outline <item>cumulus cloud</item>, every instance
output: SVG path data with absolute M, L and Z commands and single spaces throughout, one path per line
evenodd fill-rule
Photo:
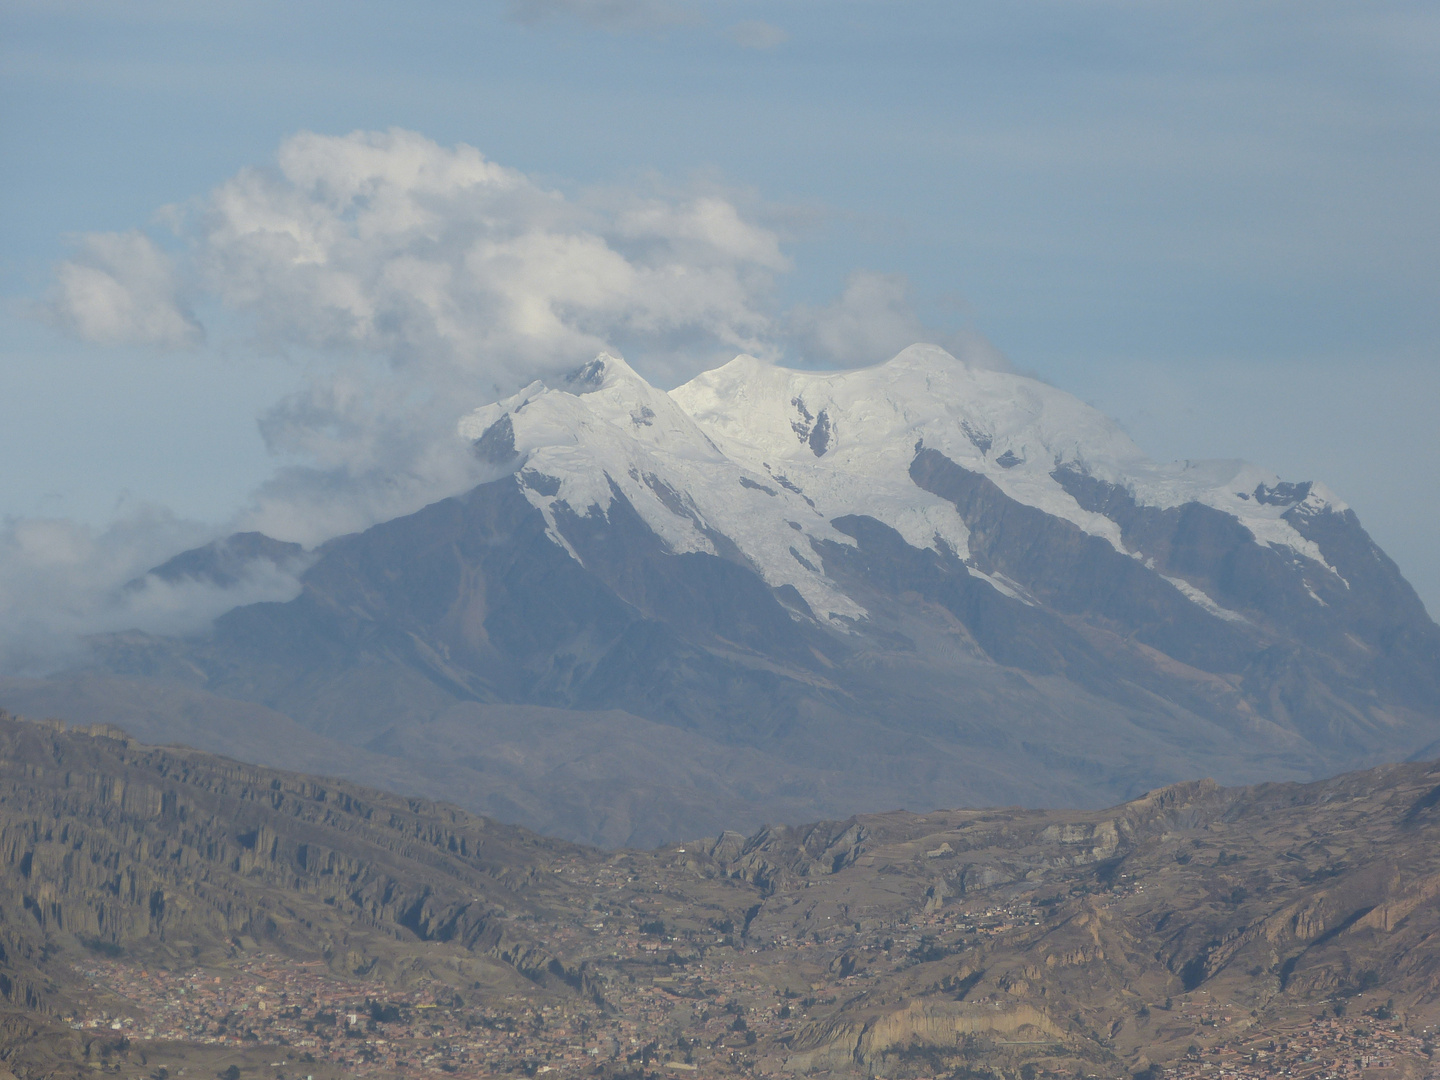
M 727 36 L 736 44 L 746 48 L 758 50 L 767 50 L 775 48 L 789 40 L 789 34 L 784 29 L 769 23 L 757 20 L 748 20 L 735 24 L 728 29 Z
M 771 325 L 765 304 L 774 272 L 786 266 L 773 233 L 744 220 L 734 206 L 712 195 L 673 200 L 647 199 L 607 210 L 568 199 L 462 145 L 448 149 L 409 131 L 343 135 L 297 134 L 280 148 L 277 170 L 248 169 L 218 188 L 197 220 L 191 262 L 201 283 L 228 307 L 248 314 L 271 343 L 379 353 L 398 365 L 453 372 L 505 385 L 630 340 L 664 354 L 686 344 L 765 351 Z
M 74 257 L 58 265 L 54 287 L 46 305 L 50 320 L 82 339 L 110 345 L 148 345 L 178 349 L 196 344 L 202 335 L 200 327 L 181 300 L 172 261 L 148 236 L 137 231 L 92 235 L 84 236 Z
M 198 304 L 247 329 L 245 346 L 304 357 L 310 368 L 306 388 L 278 403 L 261 418 L 261 432 L 284 466 L 236 523 L 309 543 L 413 509 L 476 481 L 476 467 L 450 436 L 458 414 L 538 377 L 570 369 L 605 349 L 640 357 L 639 367 L 660 382 L 675 381 L 740 352 L 779 358 L 780 327 L 773 310 L 774 278 L 790 267 L 774 231 L 749 219 L 732 201 L 715 192 L 625 193 L 569 198 L 463 144 L 446 148 L 413 132 L 395 130 L 335 136 L 300 133 L 281 144 L 273 167 L 244 169 L 176 218 L 181 253 L 172 259 L 141 232 L 86 236 L 75 259 L 62 266 L 52 306 L 62 324 L 88 341 L 178 345 L 198 340 L 203 330 L 181 302 L 175 281 L 185 280 Z
M 235 591 L 150 580 L 138 591 L 122 584 L 181 549 L 249 528 L 308 546 L 409 512 L 489 478 L 486 468 L 453 436 L 457 417 L 538 377 L 572 369 L 604 349 L 629 356 L 643 373 L 666 386 L 740 353 L 845 365 L 875 362 L 920 339 L 957 347 L 921 325 L 902 277 L 857 272 L 834 304 L 783 312 L 776 303 L 776 279 L 791 268 L 779 236 L 722 191 L 605 191 L 570 197 L 465 145 L 445 147 L 410 131 L 394 130 L 336 136 L 301 133 L 282 143 L 272 167 L 244 169 L 171 218 L 175 255 L 141 232 L 87 235 L 58 273 L 48 307 L 53 320 L 87 341 L 172 347 L 191 346 L 207 334 L 190 308 L 215 315 L 207 337 L 234 356 L 255 348 L 293 357 L 304 369 L 304 386 L 263 412 L 258 425 L 278 470 L 229 521 L 207 532 L 149 512 L 100 532 L 58 521 L 11 522 L 0 537 L 0 618 L 21 629 L 0 641 L 0 664 L 34 667 L 80 633 L 139 626 L 157 631 L 192 627 L 238 602 L 284 595 L 295 581 L 269 572 Z

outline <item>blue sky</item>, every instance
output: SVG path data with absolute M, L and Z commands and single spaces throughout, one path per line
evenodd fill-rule
M 338 471 L 419 470 L 417 443 L 335 405 L 348 387 L 374 411 L 416 379 L 444 398 L 471 378 L 477 401 L 539 360 L 509 339 L 484 342 L 507 362 L 434 371 L 405 358 L 426 342 L 403 336 L 316 339 L 275 296 L 236 301 L 236 277 L 220 280 L 216 190 L 259 168 L 269 176 L 297 133 L 413 132 L 446 154 L 463 142 L 521 181 L 529 223 L 563 204 L 564 236 L 602 234 L 637 266 L 661 247 L 672 264 L 694 259 L 736 296 L 725 310 L 689 311 L 667 335 L 643 330 L 661 302 L 649 293 L 553 349 L 603 336 L 662 384 L 715 360 L 747 333 L 789 363 L 852 362 L 914 331 L 946 341 L 988 341 L 1012 363 L 1105 409 L 1155 458 L 1248 457 L 1292 478 L 1321 478 L 1350 503 L 1435 611 L 1440 611 L 1440 424 L 1440 335 L 1440 11 L 1433 4 L 1040 2 L 568 0 L 305 3 L 1 1 L 0 320 L 0 512 L 12 522 L 69 522 L 77 560 L 129 536 L 111 574 L 165 545 L 244 521 L 257 496 Z M 65 266 L 102 271 L 120 257 L 91 234 L 134 236 L 175 267 L 157 288 L 179 306 L 169 330 L 116 329 L 55 312 Z M 696 250 L 687 213 L 703 204 L 735 219 Z M 819 327 L 843 316 L 856 329 L 852 350 Z

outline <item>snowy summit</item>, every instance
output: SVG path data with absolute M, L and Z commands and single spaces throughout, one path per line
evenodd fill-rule
M 651 386 L 618 357 L 604 354 L 552 385 L 537 381 L 509 398 L 477 409 L 462 420 L 458 432 L 492 462 L 513 467 L 527 499 L 545 515 L 552 540 L 574 554 L 556 521 L 557 512 L 604 515 L 620 494 L 673 552 L 700 552 L 742 558 L 773 587 L 793 586 L 816 617 L 838 626 L 865 616 L 865 608 L 826 575 L 813 549 L 816 543 L 856 544 L 832 523 L 851 516 L 870 517 L 894 529 L 910 546 L 950 554 L 1006 595 L 1025 600 L 1024 588 L 970 561 L 970 532 L 953 502 L 919 486 L 910 473 L 918 452 L 927 448 L 994 483 L 1007 497 L 1071 523 L 1129 555 L 1116 520 L 1082 505 L 1063 481 L 1078 474 L 1117 487 L 1138 505 L 1162 509 L 1198 502 L 1235 517 L 1259 544 L 1277 546 L 1328 569 L 1318 546 L 1298 532 L 1285 515 L 1346 508 L 1320 484 L 1284 484 L 1274 474 L 1237 460 L 1157 464 L 1146 457 L 1114 422 L 1075 397 L 1032 378 L 969 366 L 935 345 L 916 344 L 873 368 L 830 372 L 790 370 L 744 355 L 667 393 Z M 1167 578 L 1183 595 L 1212 613 L 1228 614 L 1199 589 L 1181 579 Z
M 1025 803 L 1109 805 L 1182 778 L 1208 774 L 1222 783 L 1309 777 L 1440 750 L 1440 627 L 1352 511 L 1313 483 L 1289 483 L 1238 461 L 1161 465 L 1147 459 L 1112 421 L 1069 395 L 1029 378 L 968 366 L 934 346 L 918 345 L 871 369 L 795 372 L 744 356 L 665 393 L 609 354 L 469 414 L 458 429 L 490 474 L 469 490 L 324 545 L 301 573 L 298 597 L 231 609 L 203 636 L 160 640 L 121 635 L 95 644 L 104 671 L 177 671 L 188 688 L 270 708 L 352 746 L 397 757 L 477 808 L 608 844 L 645 844 L 770 821 L 815 821 L 867 809 Z M 191 551 L 155 573 L 226 567 L 237 552 L 273 559 L 288 550 L 262 537 L 231 537 L 225 551 Z

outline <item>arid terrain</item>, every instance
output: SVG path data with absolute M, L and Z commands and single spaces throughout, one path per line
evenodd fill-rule
M 886 814 L 669 845 L 653 851 L 604 851 L 549 839 L 442 805 L 174 748 L 143 747 L 114 727 L 75 728 L 0 718 L 0 986 L 6 999 L 0 1064 L 16 1076 L 413 1077 L 691 1075 L 1094 1077 L 1427 1077 L 1440 994 L 1440 766 L 1393 765 L 1322 782 L 1225 789 L 1204 780 L 1171 786 L 1106 811 L 961 810 Z

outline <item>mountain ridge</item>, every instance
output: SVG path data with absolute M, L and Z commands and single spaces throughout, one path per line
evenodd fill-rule
M 458 430 L 499 475 L 466 493 L 318 548 L 293 601 L 240 606 L 188 639 L 117 635 L 95 640 L 96 673 L 171 682 L 278 711 L 323 737 L 425 769 L 468 756 L 483 765 L 466 805 L 480 811 L 544 801 L 545 780 L 496 770 L 485 727 L 454 723 L 454 709 L 544 708 L 572 717 L 631 716 L 673 732 L 669 772 L 690 776 L 702 756 L 715 763 L 717 782 L 753 804 L 741 823 L 951 804 L 1098 805 L 1198 773 L 1235 783 L 1312 777 L 1412 754 L 1440 733 L 1440 629 L 1349 508 L 1317 483 L 1290 483 L 1243 463 L 1153 465 L 1110 420 L 1062 392 L 1016 375 L 972 369 L 932 346 L 915 346 L 880 367 L 837 373 L 790 372 L 744 357 L 665 394 L 610 355 L 473 412 Z M 650 843 L 734 824 L 695 805 L 677 818 L 663 809 L 682 790 L 587 746 L 594 782 L 616 792 L 643 780 L 664 830 L 615 835 L 602 801 L 542 824 L 578 840 Z M 540 732 L 505 745 L 520 755 L 545 755 Z

